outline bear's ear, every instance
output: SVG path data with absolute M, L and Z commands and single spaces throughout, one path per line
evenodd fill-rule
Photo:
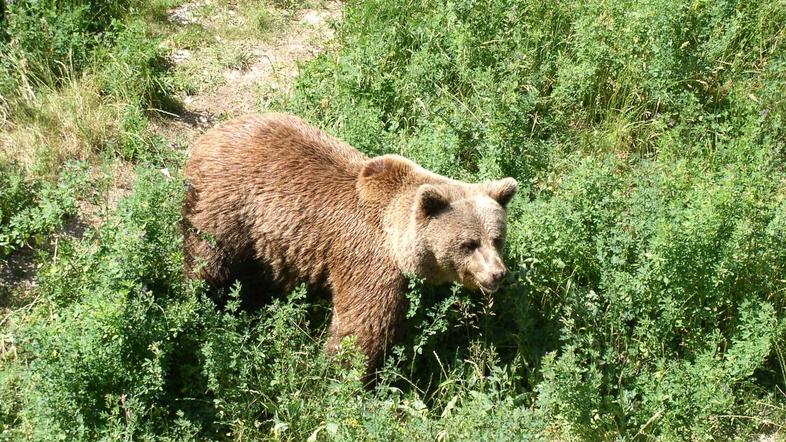
M 440 189 L 435 186 L 428 184 L 423 184 L 418 189 L 415 200 L 416 210 L 418 215 L 424 217 L 431 217 L 435 216 L 448 208 L 450 204 L 449 200 Z
M 363 166 L 358 177 L 357 188 L 362 199 L 372 201 L 380 198 L 389 197 L 399 189 L 412 169 L 412 164 L 407 160 L 396 155 L 385 155 L 370 159 Z
M 515 195 L 518 189 L 518 185 L 516 180 L 510 177 L 500 180 L 491 182 L 486 184 L 486 191 L 490 197 L 498 202 L 501 206 L 506 207 Z

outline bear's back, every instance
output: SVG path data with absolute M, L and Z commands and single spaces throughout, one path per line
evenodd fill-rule
M 382 259 L 379 245 L 382 241 L 379 214 L 361 208 L 356 188 L 357 177 L 367 157 L 350 146 L 293 116 L 269 114 L 245 116 L 207 132 L 195 144 L 185 171 L 189 189 L 184 215 L 195 229 L 212 233 L 228 250 L 249 256 L 233 257 L 227 261 L 236 262 L 245 260 L 265 264 L 266 268 L 253 270 L 269 275 L 275 283 L 288 289 L 298 282 L 306 282 L 312 285 L 327 285 L 331 272 L 352 271 L 351 266 Z
M 347 176 L 354 180 L 360 168 L 367 157 L 352 147 L 293 116 L 284 114 L 271 114 L 259 115 L 253 114 L 240 117 L 210 130 L 197 140 L 192 149 L 189 162 L 186 169 L 186 176 L 203 173 L 226 173 L 228 168 L 247 171 L 264 170 L 277 171 L 293 177 L 310 173 L 309 177 L 312 182 L 323 177 L 331 181 L 340 176 Z

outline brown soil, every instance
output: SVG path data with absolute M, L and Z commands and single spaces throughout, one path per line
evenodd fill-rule
M 341 18 L 342 2 L 331 0 L 322 3 L 319 8 L 298 10 L 283 26 L 285 30 L 267 41 L 261 37 L 244 39 L 229 43 L 239 47 L 250 59 L 246 67 L 242 69 L 227 69 L 222 72 L 222 78 L 218 86 L 205 92 L 180 97 L 185 109 L 181 115 L 159 129 L 169 139 L 184 144 L 189 144 L 199 134 L 221 121 L 248 113 L 266 111 L 274 95 L 291 93 L 298 70 L 298 64 L 308 60 L 331 47 L 333 40 L 333 23 Z M 193 14 L 199 3 L 188 3 L 172 11 L 169 18 L 175 23 L 197 24 L 208 30 L 217 26 L 208 19 Z M 192 51 L 182 48 L 174 48 L 170 57 L 176 65 L 192 58 Z

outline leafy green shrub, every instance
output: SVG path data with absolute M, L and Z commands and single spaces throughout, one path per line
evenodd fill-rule
M 485 350 L 473 346 L 472 364 L 449 373 L 451 381 L 431 397 L 444 410 L 438 414 L 430 412 L 417 392 L 405 392 L 384 382 L 374 391 L 363 387 L 364 361 L 349 339 L 345 351 L 332 357 L 325 354 L 322 332 L 311 328 L 303 288 L 255 313 L 241 311 L 235 290 L 223 310 L 216 307 L 199 285 L 183 279 L 179 213 L 182 191 L 181 180 L 168 178 L 156 170 L 142 170 L 133 192 L 99 230 L 89 233 L 83 240 L 61 243 L 58 260 L 40 271 L 40 301 L 29 314 L 14 325 L 19 357 L 6 359 L 0 382 L 0 397 L 7 401 L 0 409 L 0 429 L 4 437 L 91 439 L 102 437 L 185 439 L 276 437 L 300 441 L 311 436 L 342 440 L 435 438 L 440 432 L 469 440 L 480 433 L 510 438 L 535 419 L 530 411 L 519 407 L 521 399 L 509 393 L 516 380 L 495 365 Z M 430 330 L 445 329 L 439 315 Z M 413 319 L 429 317 L 415 307 Z
M 119 0 L 111 1 L 53 0 L 35 1 L 24 0 L 10 2 L 5 19 L 6 32 L 11 38 L 9 42 L 0 42 L 3 47 L 3 52 L 15 53 L 15 58 L 22 62 L 21 67 L 34 82 L 39 81 L 49 84 L 56 84 L 59 78 L 64 78 L 73 72 L 79 72 L 91 64 L 94 50 L 101 45 L 114 20 L 123 16 L 131 8 L 137 6 L 140 2 Z
M 85 169 L 78 164 L 73 164 L 65 168 L 55 182 L 43 180 L 28 180 L 21 170 L 11 165 L 0 164 L 0 259 L 4 259 L 11 253 L 27 244 L 32 239 L 40 242 L 44 236 L 61 229 L 67 218 L 77 214 L 77 197 L 84 191 L 86 180 Z
M 516 222 L 515 255 L 533 258 L 528 266 L 527 281 L 534 293 L 543 293 L 542 312 L 560 325 L 559 336 L 562 353 L 544 360 L 545 382 L 538 386 L 546 409 L 565 418 L 576 431 L 586 435 L 600 431 L 617 432 L 636 431 L 656 415 L 649 431 L 661 429 L 666 438 L 688 433 L 705 434 L 727 430 L 726 423 L 708 420 L 710 416 L 732 414 L 738 400 L 774 381 L 783 382 L 782 374 L 757 386 L 755 372 L 776 369 L 775 348 L 783 338 L 783 301 L 773 297 L 786 262 L 783 246 L 780 216 L 784 201 L 778 202 L 779 184 L 772 182 L 767 174 L 748 174 L 738 170 L 696 177 L 686 168 L 665 169 L 655 164 L 641 165 L 633 173 L 622 175 L 613 167 L 614 161 L 587 160 L 574 171 L 552 197 L 530 203 Z M 761 207 L 761 201 L 770 201 L 770 208 Z
M 168 67 L 164 58 L 163 49 L 157 45 L 155 40 L 146 34 L 144 23 L 139 19 L 114 23 L 110 32 L 113 37 L 113 44 L 101 50 L 97 58 L 103 62 L 96 63 L 97 77 L 105 93 L 119 98 L 121 102 L 136 103 L 143 107 L 151 106 L 169 109 L 174 105 L 170 97 L 173 87 L 167 71 Z
M 180 277 L 181 256 L 178 241 L 173 240 L 177 232 L 177 183 L 162 177 L 158 181 L 140 180 L 134 197 L 121 205 L 117 218 L 103 226 L 97 239 L 92 233 L 82 242 L 62 244 L 60 260 L 40 272 L 40 293 L 46 300 L 27 319 L 19 335 L 31 364 L 24 374 L 24 402 L 18 417 L 22 424 L 19 429 L 42 435 L 59 433 L 90 439 L 104 431 L 113 431 L 113 426 L 98 427 L 97 422 L 112 422 L 131 435 L 147 426 L 145 417 L 167 415 L 166 395 L 171 373 L 177 373 L 182 367 L 176 363 L 181 356 L 187 359 L 194 355 L 182 354 L 182 346 L 191 341 L 189 333 L 199 326 L 197 313 L 199 306 L 195 292 Z M 171 422 L 172 431 L 183 428 L 181 420 Z M 196 382 L 181 386 L 199 388 Z
M 125 102 L 137 102 L 142 106 L 174 106 L 169 95 L 172 89 L 162 51 L 157 41 L 149 36 L 141 19 L 126 15 L 140 5 L 135 1 L 93 2 L 48 0 L 44 1 L 15 1 L 9 6 L 7 33 L 13 38 L 7 42 L 0 41 L 4 54 L 0 60 L 0 90 L 11 96 L 17 95 L 19 87 L 42 84 L 56 86 L 78 74 L 93 68 L 105 93 L 115 96 Z

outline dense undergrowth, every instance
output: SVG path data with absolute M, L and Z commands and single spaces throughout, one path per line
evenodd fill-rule
M 77 84 L 91 84 L 95 121 L 103 121 L 105 108 L 121 109 L 117 125 L 79 137 L 90 156 L 56 150 L 7 161 L 0 183 L 0 254 L 10 254 L 31 236 L 45 236 L 75 211 L 75 189 L 84 187 L 83 168 L 59 166 L 64 159 L 118 156 L 139 163 L 132 194 L 83 240 L 60 243 L 57 255 L 40 269 L 35 301 L 3 327 L 0 377 L 0 437 L 11 439 L 68 439 L 507 440 L 749 440 L 782 431 L 786 415 L 786 97 L 786 4 L 782 2 L 602 2 L 580 3 L 511 1 L 405 2 L 376 0 L 349 3 L 338 36 L 342 48 L 305 64 L 293 96 L 280 99 L 276 107 L 305 116 L 370 154 L 399 152 L 440 173 L 470 181 L 514 175 L 524 188 L 511 207 L 507 262 L 512 272 L 501 291 L 490 298 L 453 288 L 433 289 L 413 280 L 407 339 L 392 353 L 374 389 L 362 388 L 362 362 L 349 343 L 343 364 L 324 357 L 323 305 L 310 305 L 301 289 L 257 312 L 241 311 L 235 298 L 217 308 L 199 284 L 183 280 L 179 212 L 183 188 L 175 166 L 171 176 L 159 172 L 163 148 L 144 133 L 150 107 L 162 105 L 175 85 L 137 17 L 146 10 L 102 9 L 89 2 L 13 2 L 4 22 L 9 23 L 0 81 L 7 114 L 4 139 L 30 147 L 47 139 L 16 136 L 21 123 L 39 118 Z M 28 16 L 47 21 L 52 27 L 25 25 Z M 24 91 L 32 91 L 37 108 L 23 104 Z M 98 8 L 99 18 L 87 26 L 83 15 Z M 122 59 L 128 70 L 110 67 Z
M 163 50 L 144 25 L 142 18 L 164 7 L 164 3 L 150 5 L 140 1 L 68 1 L 47 0 L 9 2 L 0 22 L 0 168 L 4 176 L 0 179 L 0 257 L 21 248 L 37 235 L 54 233 L 62 224 L 63 218 L 76 214 L 76 199 L 79 193 L 94 193 L 64 176 L 61 169 L 64 164 L 70 164 L 67 169 L 85 168 L 73 165 L 78 161 L 107 162 L 112 158 L 137 160 L 153 151 L 160 151 L 164 141 L 148 129 L 151 109 L 171 109 L 177 105 L 169 96 L 175 87 L 166 65 Z M 39 217 L 42 205 L 52 209 Z M 58 188 L 58 192 L 48 191 L 50 187 Z
M 786 16 L 783 2 L 591 2 L 586 4 L 507 1 L 483 2 L 407 2 L 369 1 L 350 6 L 341 34 L 343 50 L 308 65 L 289 106 L 370 153 L 398 152 L 446 175 L 472 180 L 512 175 L 528 188 L 511 209 L 507 262 L 514 271 L 507 290 L 495 296 L 494 319 L 473 338 L 494 346 L 507 369 L 524 379 L 515 390 L 559 438 L 748 438 L 750 433 L 776 431 L 783 421 L 786 269 L 786 92 Z

